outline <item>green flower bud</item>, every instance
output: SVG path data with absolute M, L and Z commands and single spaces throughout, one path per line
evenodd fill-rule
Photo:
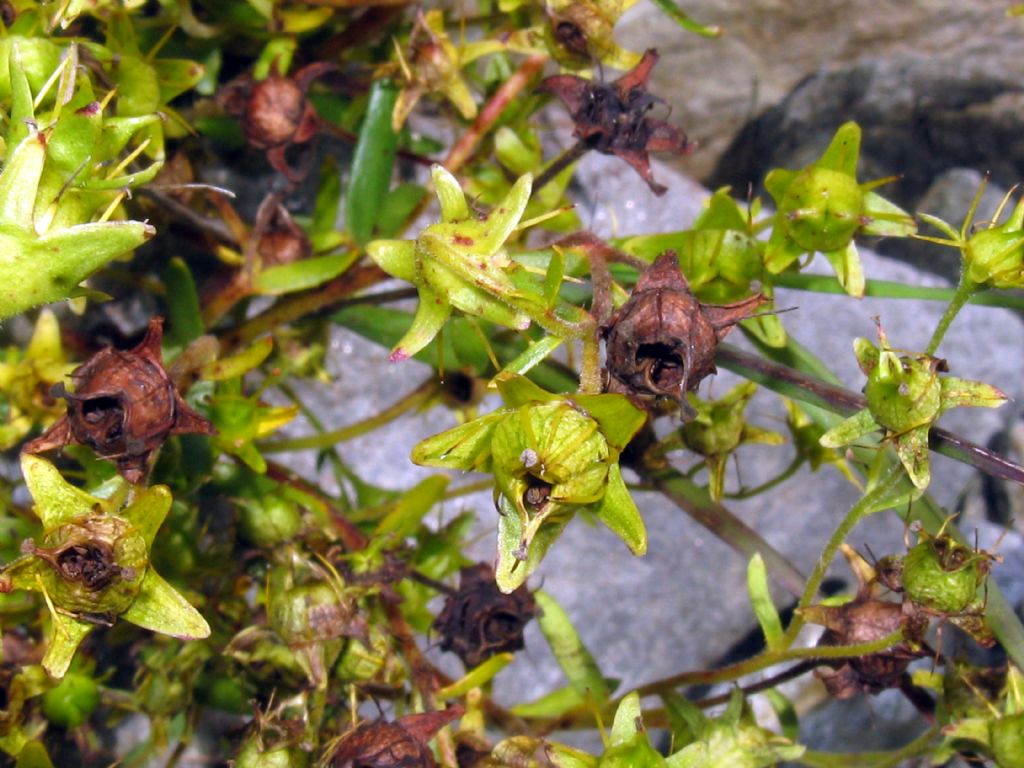
M 41 572 L 43 583 L 55 606 L 75 614 L 121 614 L 129 607 L 139 593 L 148 562 L 148 551 L 142 535 L 128 520 L 110 514 L 96 514 L 77 518 L 44 535 L 41 546 L 34 546 L 28 550 L 51 566 Z
M 997 765 L 1001 768 L 1024 768 L 1024 711 L 1019 713 L 1002 717 L 990 723 L 990 735 L 991 751 Z
M 861 224 L 864 211 L 864 195 L 853 176 L 837 171 L 813 166 L 800 172 L 788 186 L 779 206 L 787 232 L 797 244 L 808 251 L 833 251 L 846 247 Z
M 929 425 L 940 415 L 942 388 L 938 372 L 948 370 L 945 361 L 928 355 L 898 355 L 885 345 L 880 352 L 867 340 L 862 338 L 856 341 L 857 356 L 868 377 L 864 391 L 870 411 L 879 424 L 895 434 L 900 434 L 919 426 Z
M 87 721 L 99 703 L 100 691 L 92 677 L 78 673 L 70 673 L 56 686 L 45 693 L 42 700 L 42 711 L 50 722 L 65 728 L 74 728 Z
M 906 596 L 917 605 L 929 610 L 944 614 L 956 614 L 964 611 L 975 601 L 976 593 L 988 574 L 992 556 L 984 552 L 978 552 L 956 541 L 951 536 L 941 533 L 933 538 L 922 530 L 920 541 L 910 549 L 903 561 L 902 585 Z

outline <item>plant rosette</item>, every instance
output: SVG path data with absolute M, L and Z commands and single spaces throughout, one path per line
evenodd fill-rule
M 891 347 L 880 323 L 877 328 L 880 347 L 876 347 L 866 338 L 855 339 L 854 348 L 859 366 L 868 378 L 864 391 L 867 401 L 867 408 L 858 412 L 821 436 L 820 443 L 827 448 L 835 448 L 853 443 L 865 435 L 880 429 L 884 431 L 886 440 L 891 441 L 901 462 L 915 487 L 920 490 L 926 489 L 930 481 L 928 432 L 944 411 L 957 407 L 998 407 L 1007 400 L 1006 394 L 988 384 L 939 374 L 949 370 L 945 360 L 921 353 L 906 353 Z
M 647 544 L 644 523 L 624 483 L 618 461 L 620 453 L 645 422 L 645 414 L 620 395 L 556 395 L 545 391 L 522 376 L 502 374 L 495 380 L 507 407 L 420 442 L 411 453 L 416 464 L 445 468 L 488 472 L 494 474 L 499 505 L 497 583 L 508 594 L 525 582 L 574 514 L 582 509 L 592 513 L 621 538 L 635 555 L 643 555 Z
M 99 499 L 66 482 L 54 465 L 36 456 L 22 455 L 22 472 L 44 530 L 40 543 L 27 540 L 23 546 L 24 556 L 0 568 L 0 593 L 20 589 L 42 592 L 50 609 L 52 632 L 42 665 L 52 677 L 61 679 L 69 666 L 77 648 L 86 635 L 98 625 L 109 625 L 119 617 L 144 628 L 183 639 L 207 638 L 211 630 L 200 614 L 149 565 L 149 551 L 156 533 L 170 509 L 172 498 L 165 485 L 135 490 L 122 507 L 124 487 L 110 499 Z

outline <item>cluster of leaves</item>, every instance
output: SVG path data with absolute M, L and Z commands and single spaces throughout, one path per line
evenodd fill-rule
M 733 680 L 791 661 L 778 680 L 815 669 L 834 697 L 898 688 L 937 725 L 891 755 L 843 755 L 843 765 L 874 765 L 912 755 L 984 754 L 1003 766 L 1024 766 L 1024 629 L 987 578 L 998 557 L 966 546 L 930 497 L 929 446 L 940 414 L 955 406 L 998 407 L 1006 398 L 994 385 L 952 377 L 936 350 L 959 309 L 978 292 L 1024 288 L 1024 203 L 973 231 L 974 206 L 960 229 L 922 215 L 964 258 L 962 279 L 927 349 L 915 352 L 857 338 L 853 350 L 867 378 L 863 399 L 819 380 L 828 370 L 792 342 L 772 304 L 775 286 L 822 287 L 800 271 L 820 252 L 835 269 L 835 288 L 855 298 L 869 291 L 855 244 L 863 236 L 916 237 L 916 220 L 857 179 L 860 128 L 847 122 L 813 165 L 773 171 L 764 182 L 775 211 L 717 190 L 688 229 L 603 240 L 582 229 L 571 204 L 573 172 L 591 150 L 623 161 L 658 195 L 670 192 L 654 179 L 649 154 L 694 149 L 647 84 L 658 53 L 626 51 L 614 42 L 615 23 L 632 2 L 593 0 L 482 1 L 472 16 L 379 3 L 298 3 L 264 0 L 9 0 L 1 4 L 0 317 L 34 330 L 0 357 L 0 449 L 22 457 L 0 485 L 0 749 L 20 766 L 147 764 L 163 755 L 178 761 L 218 710 L 226 724 L 204 758 L 248 766 L 700 766 L 834 763 L 800 744 L 791 704 L 772 691 L 783 732 L 759 724 L 744 691 L 693 703 L 684 696 L 688 683 Z M 619 696 L 557 602 L 526 584 L 574 517 L 597 518 L 637 556 L 647 551 L 646 525 L 628 486 L 634 481 L 662 492 L 750 558 L 748 587 L 765 648 L 728 669 L 680 674 Z M 862 491 L 806 579 L 721 502 L 769 490 L 803 467 L 835 466 Z M 326 334 L 339 327 L 390 349 L 391 365 L 416 357 L 433 371 L 411 394 L 363 421 L 329 432 L 292 385 L 325 379 Z M 418 465 L 483 474 L 498 507 L 427 523 L 429 513 L 463 490 L 438 473 L 409 488 L 384 488 L 385 476 L 359 476 L 337 446 L 414 408 L 447 407 L 459 424 L 410 448 Z M 505 709 L 491 698 L 491 682 L 511 661 L 535 619 L 569 682 L 561 691 Z M 865 515 L 901 508 L 918 541 L 870 566 L 843 543 Z M 726 469 L 746 442 L 783 446 L 793 455 L 785 472 L 755 489 L 733 487 Z M 975 668 L 930 648 L 932 625 L 953 626 L 1007 657 L 1001 667 Z M 747 422 L 746 407 L 760 387 L 783 395 L 789 437 Z M 815 603 L 826 570 L 842 548 L 860 584 L 846 602 Z M 552 155 L 536 127 L 554 95 L 574 125 L 564 153 Z M 495 566 L 472 563 L 464 556 L 477 518 L 498 528 Z M 274 456 L 311 448 L 338 488 L 330 493 Z M 545 737 L 554 727 L 603 728 L 603 753 L 592 755 Z M 719 364 L 750 379 L 714 401 L 697 394 Z M 151 726 L 124 755 L 110 752 L 114 732 L 140 712 Z M 453 681 L 423 649 L 432 633 L 467 669 Z M 768 573 L 800 600 L 785 628 L 769 593 Z M 265 188 L 251 211 L 212 179 L 245 190 L 257 175 Z M 301 412 L 315 434 L 267 439 Z M 721 344 L 736 327 L 762 354 L 753 356 Z M 816 649 L 797 645 L 807 621 L 827 627 Z M 714 35 L 662 0 L 667 15 L 690 32 Z M 671 749 L 655 749 L 643 724 L 669 729 Z M 922 656 L 943 661 L 944 676 L 909 669 Z M 1024 469 L 994 459 L 1004 476 L 1021 481 Z M 500 394 L 503 406 L 484 412 L 487 390 Z M 404 285 L 396 291 L 371 290 L 393 277 Z M 642 697 L 657 695 L 663 706 L 642 710 Z M 393 303 L 416 294 L 414 314 Z M 604 66 L 625 72 L 606 83 Z

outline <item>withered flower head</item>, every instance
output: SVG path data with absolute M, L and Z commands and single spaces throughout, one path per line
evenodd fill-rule
M 319 120 L 315 110 L 305 94 L 314 79 L 335 68 L 333 64 L 321 62 L 308 65 L 297 72 L 294 77 L 283 76 L 274 69 L 265 79 L 255 81 L 249 73 L 227 84 L 217 96 L 217 101 L 226 112 L 240 120 L 243 133 L 248 143 L 257 149 L 265 150 L 269 164 L 292 182 L 300 181 L 305 175 L 304 169 L 295 169 L 288 164 L 285 154 L 290 145 L 306 143 L 313 139 L 319 128 Z
M 462 707 L 452 707 L 442 711 L 407 715 L 392 723 L 381 720 L 363 723 L 342 737 L 328 750 L 330 763 L 333 768 L 436 768 L 437 764 L 428 745 L 430 741 L 439 730 L 462 713 Z
M 594 82 L 572 75 L 557 75 L 545 78 L 537 90 L 555 95 L 565 104 L 575 124 L 574 135 L 590 149 L 620 157 L 638 172 L 655 194 L 662 196 L 668 189 L 654 181 L 649 161 L 649 152 L 670 152 L 681 155 L 690 153 L 695 147 L 681 130 L 662 120 L 647 116 L 651 109 L 662 100 L 647 91 L 647 82 L 658 57 L 657 50 L 649 49 L 634 68 L 612 83 Z
M 676 253 L 670 250 L 663 253 L 640 277 L 629 299 L 609 320 L 602 329 L 607 346 L 605 391 L 624 394 L 641 404 L 653 404 L 660 398 L 670 398 L 678 403 L 686 419 L 693 418 L 694 413 L 686 398 L 686 392 L 695 390 L 703 379 L 717 371 L 714 362 L 716 347 L 737 323 L 751 316 L 767 300 L 761 293 L 728 305 L 704 305 L 696 299 L 680 269 Z
M 536 605 L 532 593 L 523 585 L 509 594 L 502 593 L 496 585 L 494 570 L 488 565 L 482 563 L 461 569 L 459 590 L 447 598 L 443 609 L 433 626 L 441 635 L 441 649 L 456 653 L 468 668 L 473 668 L 497 653 L 520 650 L 524 647 L 523 634 L 525 626 L 536 613 Z
M 852 549 L 843 544 L 842 551 L 849 561 L 858 581 L 858 591 L 854 600 L 841 606 L 812 605 L 799 611 L 807 620 L 825 626 L 826 630 L 818 642 L 818 646 L 839 646 L 863 644 L 878 641 L 902 629 L 905 640 L 883 651 L 847 659 L 837 659 L 829 666 L 818 667 L 815 672 L 831 695 L 841 700 L 863 693 L 876 694 L 886 689 L 899 686 L 909 663 L 929 653 L 921 641 L 928 625 L 928 619 L 913 611 L 907 611 L 905 605 L 879 599 L 876 595 L 879 573 Z
M 122 476 L 131 483 L 139 483 L 148 468 L 150 457 L 170 435 L 192 433 L 213 434 L 213 425 L 186 404 L 170 379 L 161 359 L 162 318 L 151 319 L 145 338 L 139 345 L 125 352 L 106 346 L 71 373 L 75 393 L 57 392 L 67 400 L 67 412 L 43 434 L 25 445 L 23 452 L 37 453 L 75 443 L 87 445 L 101 458 L 115 461 Z
M 311 256 L 312 246 L 307 235 L 295 222 L 288 210 L 281 203 L 279 198 L 270 194 L 261 204 L 256 216 L 256 229 L 258 233 L 256 249 L 263 268 L 293 263 Z

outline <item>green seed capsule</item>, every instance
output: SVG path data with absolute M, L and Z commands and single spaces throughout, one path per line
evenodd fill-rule
M 896 435 L 923 425 L 931 424 L 940 414 L 942 389 L 935 358 L 928 356 L 898 356 L 884 349 L 875 368 L 870 373 L 864 390 L 870 411 L 878 423 Z
M 261 499 L 247 499 L 241 506 L 239 512 L 239 527 L 244 537 L 258 547 L 271 548 L 290 540 L 298 533 L 301 525 L 301 514 L 294 503 L 274 496 L 269 496 Z
M 902 582 L 906 595 L 917 605 L 943 614 L 955 614 L 964 611 L 974 601 L 977 590 L 985 575 L 982 564 L 987 562 L 984 558 L 980 558 L 969 548 L 954 541 L 946 535 L 932 539 L 925 538 L 909 550 L 904 560 Z
M 127 520 L 112 514 L 94 514 L 77 518 L 44 535 L 42 545 L 34 548 L 34 554 L 52 566 L 43 571 L 44 586 L 57 607 L 75 614 L 120 614 L 127 610 L 138 594 L 148 563 L 148 553 L 142 534 Z
M 796 243 L 809 251 L 831 252 L 845 248 L 861 225 L 864 212 L 864 195 L 853 176 L 837 171 L 812 166 L 802 171 L 793 179 L 780 204 L 780 211 L 784 214 L 788 233 Z
M 96 682 L 89 676 L 77 673 L 68 673 L 59 684 L 45 693 L 42 700 L 42 709 L 45 716 L 51 723 L 68 729 L 76 727 L 87 721 L 99 703 L 100 693 Z

